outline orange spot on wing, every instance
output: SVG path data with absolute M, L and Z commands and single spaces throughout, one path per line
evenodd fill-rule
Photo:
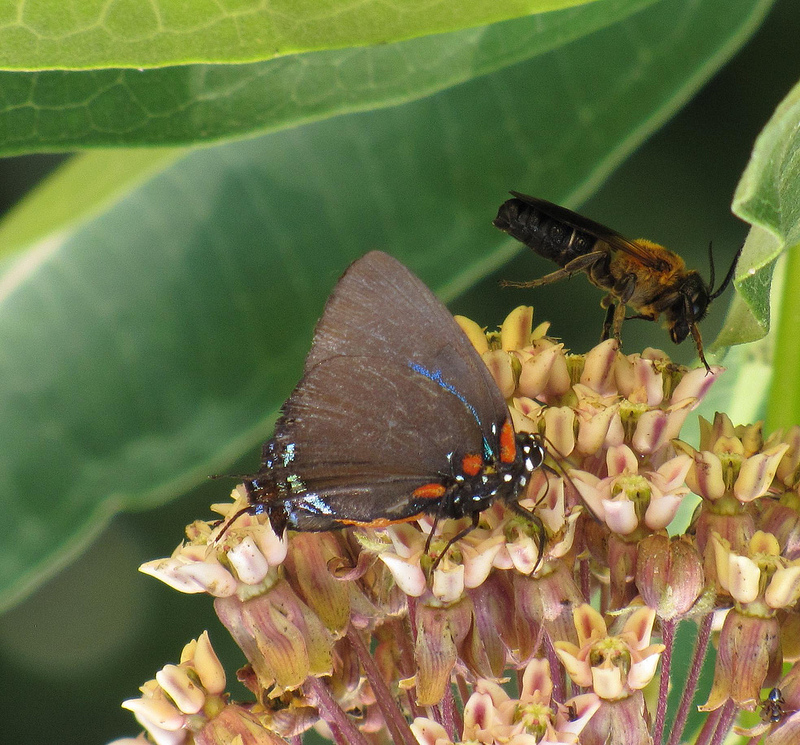
M 476 454 L 468 454 L 463 457 L 462 462 L 462 470 L 465 475 L 472 476 L 477 476 L 481 471 L 484 465 L 482 456 Z
M 380 518 L 370 521 L 346 520 L 348 519 L 337 518 L 337 522 L 343 525 L 350 525 L 366 527 L 381 528 L 396 524 L 415 521 L 421 518 L 425 513 L 419 513 L 402 519 Z
M 430 483 L 419 487 L 413 491 L 412 496 L 414 497 L 428 499 L 436 499 L 442 497 L 446 491 L 444 485 L 437 483 Z
M 514 463 L 516 456 L 516 444 L 514 431 L 510 419 L 506 419 L 502 427 L 500 434 L 500 458 L 502 463 Z

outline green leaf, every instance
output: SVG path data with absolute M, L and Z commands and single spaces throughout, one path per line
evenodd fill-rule
M 781 103 L 756 141 L 751 158 L 739 184 L 733 202 L 734 213 L 754 225 L 745 246 L 737 273 L 736 284 L 741 296 L 762 336 L 769 328 L 769 293 L 773 269 L 779 256 L 800 244 L 800 83 Z M 800 295 L 800 266 L 794 251 L 789 259 L 779 312 L 781 321 L 774 347 L 774 374 L 768 411 L 770 427 L 783 427 L 800 421 L 800 388 L 797 384 L 797 371 L 800 360 L 800 338 L 796 320 L 800 311 L 797 299 Z M 749 323 L 741 319 L 745 307 L 741 306 L 739 322 L 743 328 Z
M 374 247 L 391 251 L 445 297 L 453 296 L 519 249 L 489 224 L 509 187 L 572 204 L 590 192 L 630 150 L 691 95 L 751 32 L 770 4 L 762 0 L 732 0 L 724 6 L 692 0 L 663 0 L 621 23 L 539 57 L 402 106 L 334 118 L 252 140 L 193 152 L 160 163 L 156 154 L 96 153 L 69 167 L 9 218 L 4 234 L 22 255 L 7 258 L 0 299 L 0 344 L 2 359 L 0 474 L 7 537 L 0 545 L 0 590 L 5 605 L 40 582 L 97 533 L 115 510 L 144 508 L 167 501 L 269 435 L 274 414 L 296 380 L 324 299 L 346 263 Z
M 65 69 L 89 69 L 107 67 L 150 67 L 197 62 L 248 62 L 304 51 L 389 43 L 419 36 L 450 31 L 580 4 L 580 0 L 477 0 L 459 5 L 456 12 L 451 0 L 399 0 L 389 3 L 377 0 L 272 0 L 268 3 L 251 0 L 231 0 L 227 2 L 167 0 L 145 3 L 134 0 L 85 0 L 65 6 L 62 0 L 5 0 L 0 7 L 0 68 L 22 70 Z
M 81 158 L 74 158 L 61 167 L 57 179 L 46 181 L 30 194 L 0 226 L 0 257 L 29 247 L 51 235 L 66 230 L 70 230 L 104 212 L 151 177 L 164 169 L 184 155 L 185 151 L 178 149 L 141 149 L 114 152 L 111 165 L 108 153 L 93 153 Z
M 618 21 L 654 1 L 650 0 L 608 0 L 572 9 L 386 45 L 293 55 L 250 64 L 229 65 L 184 65 L 159 69 L 22 72 L 0 72 L 0 154 L 117 145 L 175 145 L 251 136 L 339 114 L 407 102 L 545 53 Z

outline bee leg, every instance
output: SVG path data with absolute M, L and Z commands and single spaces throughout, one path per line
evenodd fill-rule
M 621 281 L 617 282 L 614 287 L 616 296 L 618 298 L 620 305 L 625 306 L 629 302 L 635 291 L 637 278 L 635 274 L 629 273 L 624 276 Z
M 606 307 L 606 314 L 603 325 L 600 342 L 603 342 L 610 338 L 612 330 L 614 317 L 616 309 L 616 304 L 613 300 L 613 296 L 606 296 L 601 303 L 601 307 Z
M 584 271 L 588 271 L 598 261 L 607 257 L 607 252 L 597 251 L 577 257 L 569 262 L 562 268 L 545 276 L 535 280 L 524 282 L 517 282 L 504 280 L 500 282 L 503 287 L 530 288 L 542 286 L 568 278 L 577 273 Z
M 712 373 L 710 367 L 704 355 L 702 339 L 699 328 L 698 328 L 696 323 L 692 323 L 689 327 L 696 345 L 699 358 L 706 370 L 706 374 Z
M 652 315 L 640 314 L 635 314 L 637 315 L 625 316 L 625 320 L 645 320 L 652 321 L 657 320 Z
M 603 341 L 609 338 L 609 327 L 611 327 L 615 340 L 620 341 L 621 326 L 625 318 L 625 307 L 635 292 L 637 279 L 635 274 L 627 274 L 622 279 L 615 283 L 614 292 L 605 299 L 607 310 L 603 333 Z

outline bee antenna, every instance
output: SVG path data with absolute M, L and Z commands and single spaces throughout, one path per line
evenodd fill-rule
M 732 279 L 744 246 L 743 244 L 737 252 L 733 259 L 729 269 L 724 279 L 717 290 L 713 291 L 713 280 L 714 276 L 713 265 L 713 259 L 711 265 L 712 269 L 711 274 L 712 281 L 709 288 L 710 293 L 709 300 L 713 300 L 723 293 Z
M 710 269 L 710 278 L 708 288 L 709 293 L 713 292 L 713 287 L 715 283 L 715 268 L 713 254 L 713 241 L 709 241 L 709 245 L 708 249 Z

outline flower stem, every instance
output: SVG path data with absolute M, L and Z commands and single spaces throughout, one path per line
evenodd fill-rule
M 442 702 L 442 707 L 445 729 L 455 742 L 460 739 L 460 736 L 463 730 L 463 722 L 455 706 L 452 684 L 446 686 L 444 698 Z
M 589 562 L 586 558 L 580 561 L 580 572 L 579 576 L 580 582 L 580 588 L 585 602 L 590 602 L 591 596 L 591 584 L 590 582 L 591 578 Z
M 662 641 L 666 647 L 662 656 L 660 681 L 654 735 L 654 743 L 658 744 L 662 743 L 667 707 L 672 656 L 673 650 L 676 624 L 674 620 L 661 620 Z
M 699 678 L 703 665 L 710 638 L 711 626 L 713 618 L 713 612 L 705 616 L 700 624 L 693 654 L 692 665 L 690 671 L 667 745 L 677 745 L 682 736 L 688 716 L 689 710 L 696 691 Z
M 335 735 L 338 733 L 337 741 L 343 745 L 368 745 L 366 738 L 355 726 L 333 697 L 324 683 L 318 678 L 311 676 L 305 682 L 303 686 L 307 695 L 318 709 L 323 720 L 328 723 Z
M 346 638 L 355 651 L 363 669 L 365 676 L 371 687 L 377 704 L 383 715 L 384 721 L 391 734 L 393 742 L 397 745 L 417 745 L 417 741 L 410 728 L 407 721 L 396 700 L 391 693 L 374 660 L 360 635 L 351 625 L 347 630 Z
M 727 736 L 736 717 L 738 711 L 738 707 L 733 700 L 729 699 L 721 708 L 721 714 L 710 745 L 721 745 Z
M 694 744 L 697 745 L 709 745 L 722 715 L 721 707 L 709 713 Z
M 544 639 L 544 646 L 551 671 L 551 678 L 553 685 L 552 697 L 557 701 L 562 702 L 566 701 L 566 683 L 561 664 L 549 635 L 545 632 Z

